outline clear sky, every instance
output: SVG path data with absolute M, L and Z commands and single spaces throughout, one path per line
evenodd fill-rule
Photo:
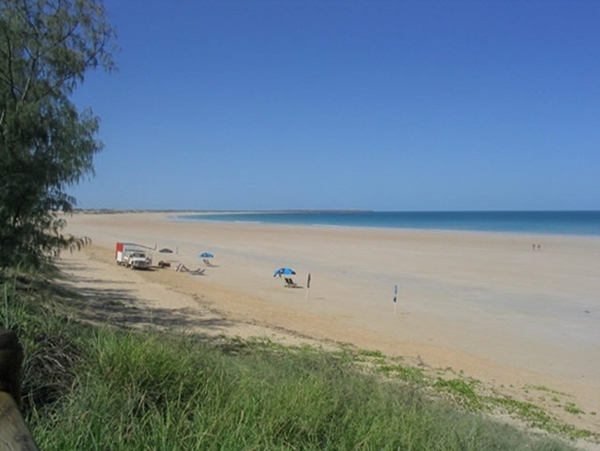
M 81 208 L 226 210 L 317 209 L 368 209 L 386 211 L 600 209 L 600 0 L 455 0 L 209 0 L 104 0 L 111 23 L 116 27 L 121 51 L 116 54 L 118 73 L 91 72 L 73 98 L 80 108 L 89 107 L 102 119 L 99 138 L 106 146 L 95 160 L 96 176 L 71 190 Z

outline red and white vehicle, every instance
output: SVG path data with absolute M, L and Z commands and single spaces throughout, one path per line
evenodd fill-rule
M 115 256 L 117 264 L 125 266 L 134 269 L 148 269 L 152 264 L 152 258 L 148 254 L 145 249 L 150 249 L 144 246 L 133 243 L 126 243 L 118 242 L 116 246 Z

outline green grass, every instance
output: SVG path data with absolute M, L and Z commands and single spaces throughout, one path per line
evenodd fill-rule
M 4 282 L 0 325 L 17 330 L 26 352 L 24 395 L 27 422 L 42 450 L 331 450 L 478 450 L 573 450 L 565 441 L 534 435 L 492 420 L 482 412 L 476 381 L 457 377 L 447 380 L 429 377 L 422 369 L 386 363 L 385 356 L 378 352 L 344 350 L 333 353 L 309 346 L 284 347 L 264 339 L 226 339 L 212 340 L 171 332 L 122 330 L 108 325 L 97 327 L 80 323 L 54 290 L 18 287 L 16 283 Z M 372 368 L 364 364 L 366 358 L 375 361 Z M 463 399 L 469 400 L 468 409 L 461 408 Z M 447 399 L 434 393 L 451 394 Z

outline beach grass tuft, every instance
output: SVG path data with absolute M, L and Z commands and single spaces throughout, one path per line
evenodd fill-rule
M 83 324 L 59 295 L 36 289 L 19 290 L 12 281 L 2 284 L 3 301 L 0 311 L 0 325 L 16 330 L 25 348 L 25 379 L 26 419 L 40 448 L 46 451 L 83 449 L 140 450 L 399 450 L 522 450 L 557 451 L 575 449 L 565 440 L 543 434 L 534 434 L 492 419 L 483 412 L 483 406 L 495 403 L 479 394 L 477 381 L 468 379 L 431 377 L 425 370 L 388 362 L 380 352 L 344 349 L 334 352 L 307 345 L 286 347 L 264 338 L 243 339 L 222 337 L 213 339 L 170 331 L 121 329 L 107 325 Z M 513 402 L 511 408 L 534 412 L 534 407 Z M 452 396 L 435 396 L 441 392 Z

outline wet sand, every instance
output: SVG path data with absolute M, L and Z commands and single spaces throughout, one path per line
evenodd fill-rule
M 291 226 L 244 223 L 222 223 L 173 220 L 165 213 L 76 214 L 68 219 L 68 232 L 93 239 L 93 246 L 64 260 L 74 259 L 104 276 L 127 277 L 140 285 L 149 284 L 167 290 L 160 297 L 154 288 L 154 304 L 174 309 L 200 300 L 230 317 L 229 333 L 235 333 L 234 321 L 249 335 L 268 328 L 284 330 L 322 342 L 350 343 L 364 349 L 379 350 L 387 355 L 416 358 L 433 367 L 449 367 L 508 391 L 540 386 L 563 395 L 586 413 L 576 416 L 566 413 L 561 405 L 554 411 L 580 427 L 600 432 L 600 238 L 544 235 Z M 182 262 L 190 269 L 206 266 L 196 255 L 207 250 L 216 256 L 203 276 L 193 276 L 168 269 L 133 274 L 114 264 L 115 242 L 134 242 L 158 249 L 173 248 L 174 254 L 151 253 L 154 261 Z M 283 280 L 273 276 L 273 271 L 285 265 L 297 271 L 294 281 L 303 288 L 286 288 Z M 311 290 L 306 290 L 307 274 L 311 273 Z M 392 302 L 395 284 L 398 288 L 397 303 Z M 532 250 L 532 243 L 541 243 L 541 249 Z

